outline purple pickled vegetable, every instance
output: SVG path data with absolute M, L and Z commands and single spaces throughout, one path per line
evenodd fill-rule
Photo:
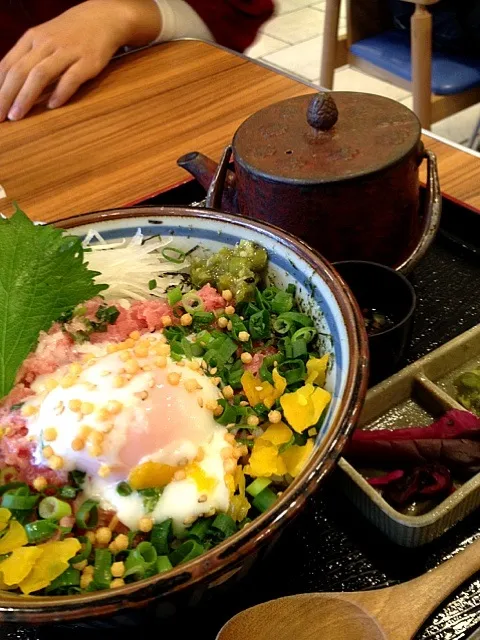
M 434 463 L 414 468 L 411 472 L 395 471 L 382 476 L 368 479 L 369 484 L 378 487 L 387 501 L 394 506 L 402 507 L 417 500 L 436 498 L 440 500 L 448 496 L 453 486 L 450 471 L 445 466 Z
M 357 429 L 344 451 L 345 458 L 361 467 L 392 468 L 422 466 L 429 463 L 435 463 L 447 467 L 451 473 L 462 478 L 468 478 L 480 472 L 480 418 L 466 411 L 450 410 L 441 418 L 429 426 L 398 429 L 387 429 L 366 431 Z

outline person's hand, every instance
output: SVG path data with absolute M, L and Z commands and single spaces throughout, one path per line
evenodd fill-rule
M 94 77 L 104 68 L 117 50 L 124 45 L 138 46 L 147 44 L 156 38 L 161 28 L 159 11 L 153 0 L 87 0 L 50 21 L 33 28 L 26 32 L 0 62 L 0 123 L 7 118 L 17 121 L 29 111 L 46 87 L 59 80 L 48 102 L 48 108 L 55 108 L 65 103 L 85 81 Z

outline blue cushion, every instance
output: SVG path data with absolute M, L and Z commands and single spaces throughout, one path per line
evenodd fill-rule
M 391 30 L 359 41 L 351 45 L 351 51 L 354 55 L 406 80 L 411 82 L 411 60 L 409 34 Z M 460 93 L 472 88 L 480 86 L 480 59 L 463 56 L 455 56 L 434 52 L 432 58 L 432 93 L 439 95 L 448 95 Z

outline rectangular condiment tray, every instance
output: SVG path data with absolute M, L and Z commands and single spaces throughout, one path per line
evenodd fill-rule
M 455 399 L 454 378 L 461 373 L 480 366 L 480 325 L 477 325 L 369 390 L 357 429 L 397 428 L 430 424 L 450 409 L 464 409 Z M 431 542 L 480 506 L 480 472 L 474 476 L 432 510 L 422 515 L 404 515 L 393 508 L 346 459 L 342 458 L 339 463 L 342 487 L 350 499 L 369 520 L 394 542 L 405 547 L 416 547 Z

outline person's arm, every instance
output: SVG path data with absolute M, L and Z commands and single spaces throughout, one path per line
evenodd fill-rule
M 216 42 L 226 47 L 242 52 L 253 43 L 260 27 L 274 14 L 274 0 L 186 0 L 210 30 Z
M 64 104 L 85 81 L 96 76 L 106 65 L 118 49 L 125 45 L 137 46 L 146 45 L 157 37 L 162 28 L 160 13 L 154 0 L 87 0 L 49 21 L 27 31 L 0 62 L 0 123 L 7 117 L 12 120 L 20 119 L 26 114 L 46 87 L 59 79 L 47 106 L 53 108 Z

